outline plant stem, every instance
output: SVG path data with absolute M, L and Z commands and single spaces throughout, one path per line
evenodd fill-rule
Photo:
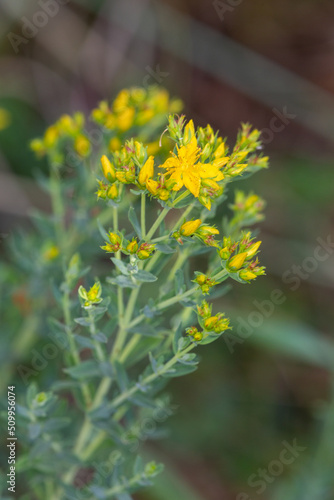
M 161 223 L 165 218 L 170 209 L 171 208 L 167 207 L 163 209 L 153 225 L 152 226 L 150 230 L 147 234 L 145 238 L 144 237 L 145 241 L 149 241 L 156 231 L 160 225 Z
M 144 191 L 141 195 L 141 227 L 142 239 L 145 239 L 146 233 L 146 196 Z
M 155 372 L 149 375 L 142 380 L 141 379 L 140 386 L 138 383 L 126 391 L 122 393 L 110 402 L 110 406 L 115 407 L 119 406 L 125 401 L 135 394 L 135 393 L 139 391 L 141 386 L 145 386 L 148 385 L 156 379 L 163 375 L 178 362 L 179 358 L 193 349 L 196 346 L 193 344 L 191 344 L 181 352 L 176 353 L 166 364 Z

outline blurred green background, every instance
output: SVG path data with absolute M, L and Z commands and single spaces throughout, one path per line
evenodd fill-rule
M 163 424 L 170 431 L 165 440 L 144 444 L 145 452 L 167 462 L 168 470 L 151 491 L 138 496 L 141 500 L 282 500 L 332 500 L 334 496 L 334 385 L 333 293 L 334 279 L 333 256 L 333 197 L 334 173 L 332 160 L 334 128 L 334 3 L 328 0 L 276 1 L 133 0 L 63 1 L 2 0 L 0 7 L 1 52 L 0 65 L 0 107 L 10 112 L 10 125 L 0 132 L 0 231 L 2 240 L 18 228 L 29 224 L 26 214 L 34 207 L 48 211 L 50 202 L 34 180 L 35 173 L 43 167 L 28 150 L 28 142 L 62 114 L 82 110 L 87 113 L 100 99 L 113 97 L 123 86 L 160 84 L 185 101 L 186 113 L 199 125 L 210 124 L 233 142 L 240 123 L 248 121 L 263 131 L 266 152 L 271 158 L 271 169 L 239 184 L 238 189 L 253 190 L 267 200 L 266 221 L 261 224 L 261 263 L 267 266 L 267 277 L 258 280 L 251 286 L 234 286 L 232 292 L 222 299 L 223 310 L 232 318 L 237 333 L 241 317 L 251 325 L 251 334 L 241 342 L 225 341 L 204 348 L 199 370 L 191 376 L 173 381 L 169 387 L 176 409 L 175 414 Z M 305 449 L 280 471 L 275 465 L 286 442 L 291 444 L 295 441 Z M 251 484 L 261 469 L 269 469 L 263 488 Z M 281 290 L 284 302 L 271 306 L 268 302 L 274 289 Z M 268 313 L 254 315 L 265 302 Z

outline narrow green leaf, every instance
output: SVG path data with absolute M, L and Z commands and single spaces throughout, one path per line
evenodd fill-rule
M 153 274 L 147 271 L 142 270 L 138 270 L 138 272 L 132 276 L 138 281 L 145 282 L 153 282 L 157 280 L 158 278 Z
M 111 260 L 118 269 L 123 275 L 127 276 L 129 275 L 129 271 L 127 267 L 127 265 L 125 265 L 123 261 L 117 258 L 112 257 Z
M 97 362 L 93 360 L 86 360 L 88 361 L 83 361 L 78 365 L 68 368 L 63 369 L 64 372 L 69 374 L 72 377 L 76 379 L 81 379 L 90 378 L 94 377 L 101 376 L 101 373 Z
M 129 209 L 128 216 L 129 220 L 135 231 L 140 240 L 142 237 L 141 228 L 135 211 L 133 207 L 130 207 Z

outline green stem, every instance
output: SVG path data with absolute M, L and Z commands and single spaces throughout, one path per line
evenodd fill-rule
M 178 362 L 179 358 L 193 349 L 195 346 L 193 343 L 186 348 L 182 351 L 177 353 L 164 365 L 158 371 L 151 374 L 146 377 L 140 382 L 140 386 L 144 386 L 148 385 L 158 378 L 163 375 Z M 125 391 L 115 398 L 110 402 L 110 406 L 115 408 L 119 406 L 141 389 L 137 384 L 132 387 L 126 391 Z
M 183 293 L 161 302 L 154 308 L 157 310 L 161 310 L 171 306 L 172 305 L 183 300 L 198 291 L 198 286 L 196 286 Z M 128 324 L 127 328 L 129 329 L 135 326 L 143 320 L 146 316 L 142 314 L 138 316 L 138 317 Z
M 146 196 L 144 191 L 141 195 L 141 227 L 142 239 L 145 239 L 146 233 Z
M 156 231 L 160 225 L 161 223 L 165 218 L 167 214 L 170 210 L 169 206 L 168 208 L 163 209 L 153 225 L 152 226 L 150 230 L 147 234 L 145 238 L 144 237 L 145 241 L 149 241 Z
M 90 333 L 97 353 L 98 359 L 102 362 L 106 361 L 105 360 L 105 355 L 101 346 L 100 342 L 98 342 L 95 338 L 97 332 L 96 329 L 95 318 L 93 314 L 92 313 L 91 309 L 88 310 L 89 326 Z

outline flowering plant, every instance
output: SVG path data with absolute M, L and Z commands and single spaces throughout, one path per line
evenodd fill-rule
M 148 485 L 163 468 L 154 462 L 145 463 L 136 455 L 141 440 L 147 439 L 141 424 L 144 418 L 162 422 L 170 413 L 170 399 L 161 392 L 169 378 L 183 376 L 196 370 L 199 361 L 196 351 L 203 346 L 219 339 L 231 326 L 225 312 L 219 312 L 217 299 L 229 290 L 224 281 L 231 279 L 241 284 L 249 283 L 265 273 L 257 258 L 260 242 L 253 237 L 249 227 L 262 219 L 263 201 L 253 193 L 236 192 L 230 219 L 222 209 L 228 189 L 233 181 L 267 167 L 268 159 L 260 154 L 260 132 L 243 124 L 233 149 L 209 126 L 195 128 L 193 121 L 179 114 L 183 103 L 171 98 L 164 89 L 154 87 L 147 89 L 135 88 L 122 90 L 111 105 L 104 101 L 92 113 L 92 119 L 100 128 L 89 131 L 82 113 L 63 116 L 45 132 L 44 137 L 33 141 L 32 147 L 39 157 L 47 156 L 51 170 L 50 179 L 42 178 L 41 183 L 51 196 L 53 211 L 51 216 L 37 215 L 39 229 L 46 237 L 38 256 L 27 259 L 34 270 L 34 261 L 44 288 L 42 293 L 33 295 L 31 307 L 43 314 L 51 308 L 47 330 L 57 341 L 60 355 L 50 362 L 53 375 L 45 379 L 41 371 L 20 363 L 18 373 L 27 389 L 26 402 L 17 406 L 23 427 L 22 439 L 26 450 L 18 465 L 28 478 L 34 495 L 21 498 L 80 499 L 129 499 L 132 492 Z M 27 256 L 32 249 L 23 245 L 20 249 Z M 201 269 L 196 271 L 197 256 L 201 256 Z M 34 284 L 29 282 L 24 293 L 29 294 Z

